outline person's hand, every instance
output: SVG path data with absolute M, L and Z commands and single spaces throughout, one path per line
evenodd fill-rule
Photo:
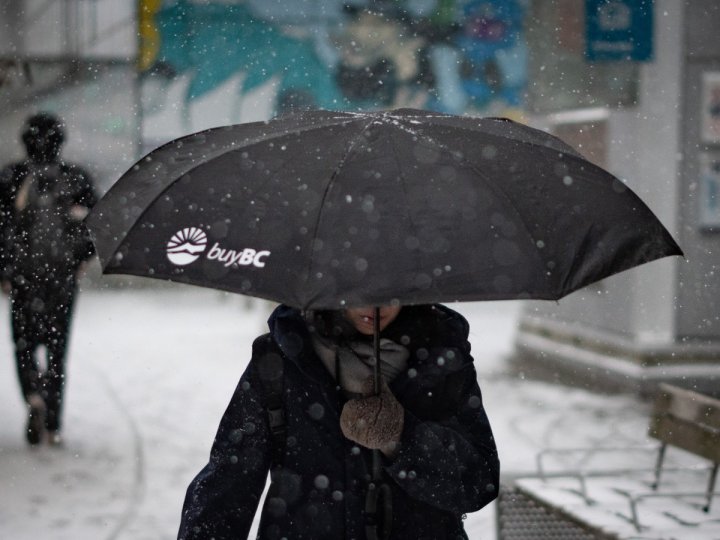
M 340 418 L 340 427 L 345 437 L 367 448 L 381 450 L 387 457 L 392 457 L 397 450 L 404 425 L 404 411 L 403 407 L 388 388 L 387 384 L 383 381 L 380 395 L 372 395 L 364 398 L 352 399 L 345 403 Z M 372 388 L 373 382 L 372 377 L 365 382 L 367 387 Z
M 82 261 L 78 266 L 76 270 L 76 278 L 80 278 L 85 272 L 87 268 L 87 261 Z
M 76 204 L 70 207 L 68 214 L 70 220 L 77 222 L 83 221 L 89 212 L 89 208 L 85 206 Z
M 1 287 L 3 294 L 8 295 L 10 294 L 12 287 L 11 282 L 8 280 L 2 280 L 1 285 Z

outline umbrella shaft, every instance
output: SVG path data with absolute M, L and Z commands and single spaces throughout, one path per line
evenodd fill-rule
M 381 391 L 380 349 L 380 321 L 380 308 L 375 306 L 373 321 L 373 340 L 375 361 L 374 364 L 374 391 L 375 395 L 380 395 Z M 381 455 L 379 450 L 375 449 L 372 454 L 372 463 L 373 479 L 377 481 L 381 480 L 382 474 Z

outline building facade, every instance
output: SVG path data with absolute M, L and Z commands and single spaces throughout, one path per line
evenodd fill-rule
M 567 137 L 581 151 L 625 181 L 648 204 L 680 244 L 686 257 L 660 260 L 623 273 L 568 296 L 556 304 L 529 302 L 525 307 L 517 330 L 513 367 L 524 373 L 573 382 L 591 388 L 613 388 L 650 394 L 660 380 L 714 394 L 720 393 L 720 274 L 720 230 L 718 226 L 720 171 L 720 40 L 716 29 L 720 26 L 720 4 L 711 0 L 687 1 L 658 0 L 652 4 L 654 53 L 651 60 L 632 64 L 636 72 L 618 95 L 618 105 L 607 103 L 548 111 L 548 107 L 536 107 L 534 122 Z

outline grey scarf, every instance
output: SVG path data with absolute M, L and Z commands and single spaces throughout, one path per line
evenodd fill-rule
M 374 351 L 371 343 L 356 341 L 352 341 L 342 346 L 313 334 L 312 339 L 314 348 L 323 364 L 338 383 L 345 395 L 350 398 L 362 396 L 367 394 L 366 382 L 372 375 L 375 364 Z M 380 369 L 383 379 L 388 383 L 395 379 L 398 375 L 407 369 L 407 361 L 409 357 L 409 352 L 407 348 L 388 339 L 382 338 L 380 342 Z

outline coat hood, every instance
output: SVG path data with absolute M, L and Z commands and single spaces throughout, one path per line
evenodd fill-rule
M 427 395 L 433 395 L 433 389 L 448 388 L 446 382 L 462 371 L 471 367 L 473 362 L 468 341 L 469 325 L 464 317 L 448 307 L 438 304 L 432 305 L 404 306 L 397 318 L 380 335 L 408 347 L 410 354 L 407 370 L 395 379 L 390 386 L 396 394 L 415 395 L 424 405 L 429 405 Z M 317 382 L 334 383 L 329 374 L 316 356 L 303 313 L 299 309 L 280 304 L 268 320 L 271 335 L 289 361 L 293 362 L 302 372 Z M 430 401 L 437 403 L 444 401 L 443 396 L 436 394 Z
M 390 339 L 407 347 L 414 353 L 424 356 L 423 350 L 438 346 L 464 348 L 468 346 L 469 325 L 465 318 L 454 310 L 439 304 L 430 305 L 405 306 L 395 320 L 381 332 L 381 336 Z M 280 305 L 273 312 L 268 320 L 270 334 L 289 359 L 295 359 L 303 353 L 305 348 L 310 346 L 308 329 L 302 310 L 285 305 Z M 359 339 L 373 340 L 371 336 L 358 335 Z

